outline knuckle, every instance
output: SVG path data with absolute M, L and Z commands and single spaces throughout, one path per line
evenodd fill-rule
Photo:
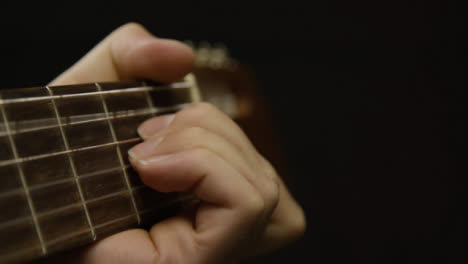
M 264 158 L 263 156 L 259 155 L 260 162 L 264 173 L 264 177 L 260 177 L 263 179 L 263 183 L 261 185 L 266 200 L 269 206 L 268 206 L 271 210 L 275 209 L 279 202 L 280 194 L 280 185 L 277 174 L 275 170 L 269 161 Z
M 267 205 L 267 209 L 272 212 L 277 206 L 279 202 L 280 191 L 279 184 L 277 181 L 273 180 L 267 180 L 265 184 L 263 184 L 265 200 Z
M 262 195 L 258 192 L 251 192 L 244 200 L 244 207 L 243 205 L 244 210 L 244 214 L 247 216 L 251 216 L 255 218 L 263 213 L 265 208 L 265 201 Z

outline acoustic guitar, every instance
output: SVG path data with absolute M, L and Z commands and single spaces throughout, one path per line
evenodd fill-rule
M 2 181 L 0 188 L 0 263 L 18 262 L 31 260 L 88 244 L 120 231 L 152 223 L 177 213 L 181 206 L 194 199 L 190 194 L 178 193 L 160 193 L 145 186 L 130 166 L 127 156 L 128 149 L 141 141 L 135 129 L 145 120 L 155 116 L 175 112 L 190 104 L 205 101 L 212 103 L 236 120 L 259 149 L 275 164 L 281 166 L 278 148 L 272 133 L 268 110 L 254 84 L 250 72 L 229 57 L 224 47 L 211 48 L 207 43 L 196 48 L 196 65 L 194 73 L 179 82 L 166 84 L 141 81 L 128 81 L 0 90 L 0 174 Z

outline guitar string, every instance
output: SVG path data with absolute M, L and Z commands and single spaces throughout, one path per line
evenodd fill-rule
M 160 107 L 146 108 L 122 111 L 115 112 L 109 113 L 113 115 L 108 116 L 104 113 L 100 113 L 85 115 L 66 117 L 61 117 L 63 127 L 67 126 L 88 124 L 90 123 L 102 121 L 122 119 L 130 117 L 136 117 L 149 114 L 163 114 L 167 112 L 171 112 L 180 110 L 185 107 L 192 103 L 184 103 L 166 107 Z M 24 123 L 28 123 L 28 121 L 30 126 L 36 125 L 34 127 L 28 128 L 15 129 L 11 127 L 12 126 L 16 126 L 17 122 L 11 121 L 8 123 L 10 124 L 10 134 L 4 131 L 3 126 L 4 125 L 0 124 L 0 136 L 4 136 L 20 134 L 55 128 L 59 128 L 56 118 L 51 118 L 27 121 L 21 121 Z M 53 123 L 53 125 L 47 125 L 39 126 L 35 123 L 41 123 Z M 63 123 L 63 120 L 70 120 L 67 122 Z
M 3 105 L 26 102 L 42 100 L 73 98 L 92 95 L 103 94 L 117 94 L 141 92 L 141 91 L 146 92 L 161 89 L 186 88 L 191 87 L 185 82 L 177 84 L 173 84 L 168 86 L 152 87 L 147 87 L 131 88 L 124 90 L 115 90 L 69 95 L 54 95 L 41 97 L 31 98 L 7 99 L 0 99 L 0 104 Z M 69 150 L 61 152 L 51 153 L 44 155 L 39 155 L 30 157 L 18 158 L 7 161 L 0 161 L 2 166 L 9 164 L 22 162 L 55 155 L 64 154 L 69 154 L 70 152 L 99 147 L 103 147 L 99 145 L 91 146 L 79 149 Z M 119 114 L 111 116 L 108 113 L 104 119 L 107 120 L 132 116 L 135 116 L 139 114 L 154 113 L 163 112 L 157 109 L 151 109 L 148 111 L 141 113 L 128 114 L 124 115 Z M 64 124 L 68 125 L 80 123 L 94 122 L 98 120 L 94 119 L 94 120 L 79 121 L 77 122 Z M 117 142 L 112 142 L 116 145 L 126 143 L 126 141 L 119 141 Z M 5 133 L 9 136 L 19 131 L 15 131 L 12 133 Z M 94 174 L 88 177 L 99 176 L 95 172 Z M 110 195 L 108 194 L 99 199 L 104 199 Z M 52 127 L 59 127 L 62 125 L 60 124 Z M 113 195 L 116 195 L 123 193 L 122 191 Z M 45 215 L 42 212 L 38 217 Z M 120 167 L 118 169 L 123 169 L 126 167 Z M 60 210 L 53 210 L 56 212 L 60 212 Z M 137 188 L 135 187 L 131 191 L 133 191 Z M 2 227 L 7 223 L 0 225 Z M 178 108 L 182 108 L 179 104 Z M 110 144 L 102 144 L 106 146 Z
M 176 199 L 168 201 L 159 205 L 159 206 L 154 208 L 150 208 L 140 211 L 140 215 L 145 215 L 153 212 L 156 210 L 163 210 L 176 204 L 180 204 L 193 198 L 190 196 L 181 196 Z M 68 233 L 63 236 L 54 239 L 49 241 L 45 241 L 46 247 L 50 247 L 62 242 L 84 234 L 90 232 L 90 230 L 83 230 L 78 232 Z M 22 256 L 28 252 L 32 251 L 33 252 L 39 248 L 39 246 L 32 246 L 32 247 L 21 249 L 10 254 L 0 255 L 0 261 L 5 261 L 12 260 L 18 257 Z M 113 224 L 124 221 L 135 216 L 131 214 L 108 221 L 95 226 L 95 229 L 100 229 Z M 122 228 L 126 228 L 130 226 L 122 226 Z M 89 241 L 93 240 L 89 236 Z
M 184 81 L 182 82 L 177 82 L 165 85 L 155 86 L 151 86 L 135 87 L 120 89 L 100 91 L 88 92 L 72 94 L 54 95 L 46 96 L 30 97 L 24 98 L 4 99 L 0 99 L 0 105 L 5 105 L 10 104 L 30 102 L 55 99 L 53 100 L 72 98 L 76 98 L 97 95 L 109 95 L 118 94 L 116 95 L 131 93 L 147 92 L 169 90 L 176 89 L 189 88 L 193 86 L 193 82 Z M 55 88 L 52 85 L 51 88 Z M 94 85 L 93 83 L 89 85 Z
M 66 154 L 70 152 L 75 152 L 97 147 L 105 147 L 112 143 L 102 144 L 98 145 L 79 148 L 71 149 L 67 151 L 60 151 L 44 154 L 42 154 L 14 159 L 6 160 L 0 160 L 0 167 L 19 163 L 29 161 L 45 158 L 57 155 Z M 86 124 L 98 121 L 110 120 L 115 119 L 131 117 L 153 113 L 158 114 L 162 114 L 170 112 L 174 112 L 182 109 L 191 103 L 186 103 L 184 104 L 179 104 L 175 106 L 148 110 L 142 111 L 142 112 L 125 115 L 121 115 L 112 117 L 105 117 L 98 120 L 91 120 L 76 122 L 70 125 L 82 124 Z M 129 140 L 135 141 L 138 138 L 133 138 L 129 139 L 123 140 L 116 142 L 121 144 L 125 143 Z M 60 127 L 58 124 L 53 127 Z M 63 124 L 64 127 L 68 124 Z M 7 134 L 12 134 L 11 132 Z
M 142 140 L 139 138 L 131 138 L 129 139 L 107 143 L 91 146 L 80 148 L 71 149 L 63 151 L 32 156 L 15 159 L 0 161 L 0 167 L 5 166 L 46 158 L 59 155 L 66 155 L 70 153 L 113 146 L 121 145 L 129 143 L 135 143 Z M 120 166 L 113 168 L 79 175 L 77 176 L 81 178 L 96 177 L 109 172 L 113 170 L 124 169 L 131 167 L 127 165 L 124 167 Z M 73 180 L 74 179 L 57 179 L 59 180 L 50 181 L 46 183 L 42 184 L 31 186 L 31 191 L 36 191 L 40 189 L 45 188 Z M 2 191 L 0 194 L 0 198 L 5 197 L 16 194 L 23 191 L 23 189 L 19 187 L 14 189 L 6 191 Z M 186 106 L 186 104 L 182 104 L 174 108 L 168 109 L 170 108 L 162 109 L 165 111 L 163 112 L 175 110 L 182 108 Z M 160 111 L 156 113 L 160 113 Z
M 87 179 L 97 177 L 106 174 L 114 172 L 119 172 L 117 171 L 128 169 L 132 167 L 130 165 L 126 165 L 124 166 L 119 166 L 112 168 L 102 170 L 79 175 L 77 176 L 81 179 Z M 52 181 L 50 181 L 46 183 L 40 184 L 33 186 L 31 186 L 30 190 L 34 191 L 39 190 L 45 188 L 51 187 L 55 185 L 66 183 L 73 180 L 72 178 L 65 178 L 67 179 L 63 179 Z M 23 190 L 19 188 L 17 190 L 21 191 Z
M 158 206 L 150 208 L 145 209 L 140 211 L 142 215 L 154 212 L 155 210 L 159 210 L 164 209 L 179 203 L 187 201 L 193 199 L 193 196 L 189 195 L 180 195 L 180 196 L 170 200 L 167 200 L 163 202 L 158 204 Z M 99 229 L 115 223 L 123 221 L 134 216 L 133 214 L 130 214 L 99 224 L 95 226 L 95 229 Z M 53 240 L 51 241 L 46 241 L 46 245 L 53 244 L 59 241 L 62 241 L 68 238 L 68 236 L 64 236 Z
M 0 161 L 0 167 L 9 165 L 22 163 L 25 162 L 32 161 L 40 159 L 45 158 L 61 155 L 77 152 L 96 149 L 106 147 L 115 146 L 128 143 L 136 142 L 142 139 L 140 138 L 133 138 L 129 139 L 123 140 L 116 142 L 112 142 L 96 145 L 84 147 L 55 152 L 27 157 L 18 158 L 4 161 Z
M 77 207 L 82 205 L 81 201 L 79 202 L 74 202 L 55 208 L 44 211 L 36 214 L 38 219 L 46 216 L 57 214 L 61 214 L 59 213 L 64 212 L 72 208 Z M 125 188 L 124 189 L 112 192 L 96 197 L 89 199 L 84 199 L 84 203 L 86 204 L 98 202 L 109 198 L 125 194 L 131 192 Z M 18 218 L 0 223 L 0 229 L 2 229 L 19 224 L 32 218 L 29 216 L 23 216 L 25 217 Z M 130 189 L 132 193 L 137 192 L 142 189 L 146 188 L 151 189 L 145 185 L 141 184 L 142 185 L 134 186 Z M 170 200 L 174 197 L 164 197 Z
M 77 176 L 81 179 L 87 179 L 96 177 L 121 170 L 125 170 L 131 168 L 130 164 L 123 166 L 119 166 L 112 168 L 96 171 L 79 175 Z M 70 174 L 67 178 L 54 180 L 39 184 L 30 186 L 30 191 L 33 192 L 43 189 L 51 187 L 55 185 L 58 185 L 70 182 L 74 180 Z M 8 191 L 7 191 L 0 193 L 0 199 L 13 195 L 15 195 L 23 192 L 23 188 L 15 188 L 15 189 Z
M 87 147 L 52 153 L 44 154 L 35 156 L 20 158 L 16 159 L 7 161 L 2 161 L 4 166 L 18 163 L 28 161 L 49 157 L 57 155 L 64 155 L 73 152 L 75 152 L 112 146 L 115 146 L 130 143 L 135 143 L 142 140 L 140 138 L 133 138 L 129 139 L 97 145 Z M 79 179 L 84 179 L 93 177 L 97 177 L 110 172 L 115 171 L 124 170 L 130 168 L 130 164 L 125 166 L 119 166 L 112 168 L 84 174 L 78 175 Z M 61 179 L 45 182 L 47 183 L 31 186 L 30 191 L 36 191 L 56 185 L 68 182 L 73 181 L 73 178 L 69 178 L 65 179 Z M 13 190 L 0 193 L 0 198 L 3 198 L 23 192 L 23 188 L 17 188 Z M 1 223 L 0 228 L 1 228 L 8 223 Z M 45 213 L 41 213 L 41 217 L 42 215 Z

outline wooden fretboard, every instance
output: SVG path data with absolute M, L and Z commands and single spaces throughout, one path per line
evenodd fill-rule
M 0 263 L 30 259 L 91 242 L 122 230 L 130 228 L 165 214 L 169 208 L 188 197 L 181 194 L 162 194 L 145 187 L 130 166 L 127 157 L 127 150 L 141 140 L 136 133 L 137 126 L 145 120 L 154 116 L 176 111 L 191 103 L 199 101 L 198 91 L 191 78 L 180 82 L 165 85 L 140 82 L 99 83 L 76 85 L 4 90 L 0 92 L 0 174 L 2 182 L 0 186 Z

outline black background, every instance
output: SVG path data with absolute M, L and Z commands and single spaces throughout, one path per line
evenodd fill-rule
M 466 197 L 463 186 L 467 163 L 461 157 L 466 151 L 465 133 L 462 129 L 465 121 L 463 62 L 463 14 L 460 4 L 449 2 L 423 1 L 359 1 L 320 0 L 296 3 L 292 1 L 243 3 L 235 1 L 204 2 L 120 1 L 107 2 L 65 1 L 50 3 L 42 1 L 3 1 L 1 5 L 1 36 L 2 88 L 23 87 L 45 84 L 73 63 L 113 29 L 126 22 L 134 21 L 141 23 L 157 36 L 180 39 L 222 41 L 228 45 L 233 56 L 252 67 L 265 97 L 271 105 L 277 130 L 291 173 L 290 188 L 307 213 L 308 228 L 304 237 L 295 243 L 264 257 L 253 259 L 252 263 L 433 263 L 454 263 L 465 257 Z

